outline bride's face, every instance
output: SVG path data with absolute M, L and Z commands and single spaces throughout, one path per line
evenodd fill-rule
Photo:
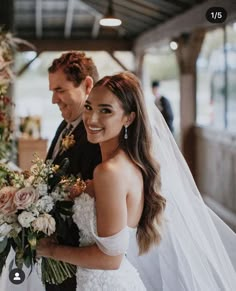
M 85 107 L 83 115 L 84 124 L 86 129 L 88 141 L 92 143 L 99 143 L 101 144 L 105 142 L 111 141 L 118 144 L 119 135 L 124 125 L 129 122 L 129 116 L 125 115 L 125 113 L 119 100 L 116 96 L 105 87 L 95 87 L 90 93 L 88 98 L 85 103 Z

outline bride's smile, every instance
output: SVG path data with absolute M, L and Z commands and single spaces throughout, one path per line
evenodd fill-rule
M 91 143 L 99 143 L 101 145 L 109 141 L 115 146 L 118 146 L 119 142 L 119 136 L 122 129 L 127 123 L 129 119 L 129 116 L 125 114 L 124 110 L 121 103 L 117 97 L 110 91 L 105 87 L 98 87 L 93 89 L 90 95 L 85 103 L 85 107 L 83 117 L 88 139 Z

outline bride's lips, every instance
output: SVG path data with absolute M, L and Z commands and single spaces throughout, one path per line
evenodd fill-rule
M 87 127 L 87 132 L 90 134 L 96 134 L 102 131 L 104 129 L 100 127 L 87 126 L 86 129 Z

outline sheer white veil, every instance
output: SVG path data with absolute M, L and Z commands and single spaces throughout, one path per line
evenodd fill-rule
M 236 234 L 214 213 L 205 205 L 192 177 L 191 173 L 180 151 L 159 110 L 154 106 L 148 109 L 149 114 L 153 140 L 153 146 L 154 156 L 161 166 L 162 194 L 167 200 L 163 230 L 162 240 L 159 246 L 154 247 L 149 253 L 138 257 L 138 250 L 135 237 L 131 237 L 130 242 L 130 247 L 128 251 L 128 257 L 138 270 L 146 286 L 148 291 L 231 291 L 236 290 Z

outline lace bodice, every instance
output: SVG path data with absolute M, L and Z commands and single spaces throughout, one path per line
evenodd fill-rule
M 79 242 L 80 246 L 84 246 L 93 244 L 95 243 L 95 239 L 93 233 L 96 228 L 96 218 L 95 203 L 94 198 L 93 198 L 86 193 L 82 193 L 80 196 L 75 199 L 74 203 L 73 212 L 74 212 L 73 219 L 74 221 L 77 225 L 80 231 L 80 240 Z
M 125 253 L 128 247 L 130 233 L 134 233 L 136 230 L 126 227 L 116 234 L 110 237 L 102 238 L 97 235 L 96 213 L 95 200 L 86 193 L 83 193 L 75 199 L 73 210 L 74 211 L 73 218 L 74 221 L 77 225 L 80 231 L 80 237 L 79 246 L 87 246 L 96 243 L 97 245 L 105 254 L 113 256 Z M 76 291 L 111 291 L 109 290 L 118 291 L 144 291 L 146 290 L 136 270 L 124 256 L 121 264 L 119 270 L 101 270 L 87 269 L 79 267 L 77 269 L 77 287 Z

